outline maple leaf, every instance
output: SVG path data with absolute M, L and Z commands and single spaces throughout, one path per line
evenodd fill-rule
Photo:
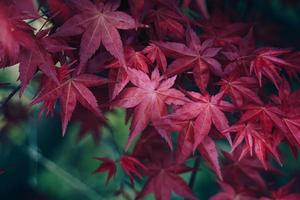
M 298 147 L 300 144 L 300 137 L 299 133 L 300 129 L 300 119 L 298 115 L 298 117 L 292 116 L 294 117 L 283 118 L 283 122 L 286 128 L 287 132 L 286 131 L 286 136 L 289 141 L 292 144 L 296 144 Z
M 179 195 L 188 199 L 192 200 L 197 199 L 192 193 L 191 189 L 189 187 L 186 183 L 178 174 L 180 174 L 191 170 L 191 169 L 181 164 L 177 164 L 172 161 L 172 155 L 166 154 L 167 155 L 164 159 L 160 160 L 154 160 L 146 165 L 148 170 L 147 169 L 147 174 L 149 177 L 142 191 L 138 194 L 137 199 L 141 199 L 143 198 L 152 192 L 154 193 L 155 199 L 160 200 L 170 199 L 172 191 Z
M 233 142 L 232 149 L 231 148 L 232 153 L 238 146 L 239 145 L 245 140 L 248 147 L 249 150 L 250 148 L 250 154 L 252 157 L 253 153 L 253 148 L 255 144 L 255 139 L 253 138 L 258 137 L 259 139 L 259 133 L 257 129 L 260 127 L 254 124 L 248 123 L 246 124 L 238 124 L 231 127 L 227 129 L 223 130 L 223 133 L 227 133 L 234 132 L 238 133 L 238 134 Z M 244 156 L 244 154 L 241 154 L 241 156 Z M 239 161 L 241 159 L 240 157 Z
M 116 166 L 114 161 L 108 158 L 102 157 L 96 157 L 98 158 L 94 158 L 100 161 L 102 161 L 102 163 L 93 173 L 93 174 L 98 173 L 106 172 L 107 170 L 108 174 L 106 181 L 106 185 L 110 180 L 116 173 Z
M 170 125 L 174 127 L 172 131 L 180 131 L 179 136 L 177 141 L 176 156 L 176 162 L 179 163 L 184 163 L 189 157 L 193 152 L 194 130 L 193 125 L 194 125 L 192 121 L 176 122 L 172 121 L 174 122 L 170 122 L 169 121 Z M 178 125 L 180 125 L 179 130 L 175 127 L 173 126 Z
M 232 186 L 224 182 L 219 182 L 219 184 L 221 187 L 221 188 L 223 191 L 216 194 L 212 197 L 211 196 L 210 200 L 229 200 L 238 199 L 249 200 L 253 200 L 258 199 L 244 192 L 240 192 L 240 193 L 235 190 Z
M 255 78 L 249 77 L 240 77 L 237 75 L 232 75 L 223 79 L 217 84 L 221 85 L 220 91 L 223 92 L 231 97 L 232 97 L 234 103 L 239 107 L 243 105 L 245 100 L 249 100 L 260 105 L 264 104 L 263 103 L 257 95 L 252 89 L 255 88 L 257 82 Z
M 129 82 L 129 78 L 128 73 L 122 64 L 117 60 L 115 60 L 106 67 L 111 69 L 109 73 L 110 79 L 115 80 L 116 80 L 115 83 L 110 85 L 110 95 L 111 99 L 115 99 L 116 97 L 124 88 Z M 140 52 L 136 51 L 132 48 L 131 47 L 127 47 L 126 49 L 125 47 L 125 58 L 127 67 L 128 67 L 140 70 L 146 73 L 148 73 L 148 66 L 150 63 L 149 59 L 146 57 Z
M 18 9 L 16 5 L 13 1 L 0 1 L 0 25 L 1 29 L 0 36 L 0 68 L 5 67 L 16 64 L 19 58 L 18 58 L 21 48 L 34 49 L 35 47 L 33 34 L 33 30 L 26 22 L 22 21 L 30 18 L 28 15 L 18 12 Z
M 162 77 L 160 76 L 157 68 L 151 73 L 151 80 L 148 75 L 140 71 L 128 68 L 131 82 L 136 86 L 127 88 L 121 93 L 119 98 L 115 101 L 114 105 L 125 108 L 135 108 L 133 113 L 132 122 L 130 128 L 130 135 L 128 139 L 127 148 L 131 143 L 133 139 L 145 129 L 149 122 L 153 122 L 154 121 L 167 112 L 166 104 L 173 104 L 178 105 L 183 104 L 186 100 L 183 93 L 178 90 L 171 88 L 174 84 L 176 76 L 166 80 L 162 81 Z
M 160 47 L 166 54 L 175 59 L 168 67 L 166 74 L 168 76 L 176 75 L 189 70 L 193 68 L 193 73 L 194 79 L 197 85 L 201 91 L 205 91 L 209 80 L 210 71 L 217 75 L 221 75 L 222 71 L 221 64 L 214 58 L 220 50 L 220 48 L 213 48 L 213 40 L 206 40 L 201 43 L 196 33 L 190 29 L 188 29 L 186 35 L 187 33 L 187 47 L 185 44 L 172 42 L 155 42 L 156 45 Z
M 134 157 L 133 156 L 123 155 L 120 159 L 119 161 L 122 168 L 129 177 L 131 181 L 132 185 L 133 183 L 134 175 L 138 176 L 140 179 L 142 176 L 142 175 L 139 170 L 141 170 L 146 171 L 147 169 L 141 162 Z M 108 176 L 106 182 L 107 183 L 116 173 L 117 168 L 115 162 L 109 158 L 101 157 L 95 159 L 102 161 L 102 164 L 94 171 L 94 175 L 96 173 L 100 173 L 108 171 Z
M 290 182 L 276 190 L 277 191 L 272 191 L 270 195 L 270 199 L 269 197 L 263 197 L 259 199 L 261 200 L 296 200 L 300 198 L 300 194 L 298 193 L 293 193 L 291 192 L 294 182 L 295 184 L 295 179 L 294 179 L 290 181 Z
M 299 109 L 300 104 L 299 97 L 300 93 L 298 91 L 292 92 L 290 87 L 288 81 L 284 80 L 283 81 L 278 92 L 278 96 L 274 95 L 271 96 L 272 101 L 278 106 L 284 114 L 283 119 L 282 117 L 283 127 L 284 129 L 282 134 L 288 141 L 291 145 L 289 146 L 292 147 L 292 145 L 299 146 L 300 144 L 300 137 L 299 133 L 300 127 Z
M 230 18 L 222 13 L 213 13 L 210 17 L 209 19 L 205 19 L 200 21 L 199 24 L 205 33 L 201 34 L 201 38 L 213 40 L 215 45 L 220 47 L 224 47 L 230 45 L 234 45 L 239 43 L 245 34 L 249 29 L 249 25 L 244 23 L 238 23 L 240 22 L 232 23 L 230 19 Z
M 274 147 L 273 139 L 263 132 L 261 132 L 260 127 L 255 124 L 248 123 L 246 124 L 241 124 L 235 125 L 228 129 L 222 131 L 224 132 L 222 133 L 237 132 L 237 136 L 236 136 L 232 146 L 232 152 L 236 149 L 238 145 L 242 144 L 243 140 L 245 143 L 239 159 L 240 160 L 249 152 L 252 157 L 253 154 L 253 150 L 260 161 L 261 161 L 265 169 L 268 169 L 268 165 L 266 163 L 266 156 L 267 152 L 270 152 L 276 159 L 279 163 L 281 163 L 279 155 L 276 149 L 276 144 Z
M 77 135 L 77 139 L 78 141 L 82 139 L 86 136 L 91 135 L 96 145 L 99 144 L 102 134 L 101 128 L 107 125 L 107 121 L 105 118 L 96 116 L 97 115 L 91 115 L 90 111 L 82 106 L 81 104 L 77 104 L 76 108 L 72 116 L 71 120 L 79 123 L 80 125 L 79 130 Z M 108 111 L 108 107 L 107 102 L 109 101 L 108 92 L 108 85 L 99 86 L 91 88 L 91 90 L 95 96 L 99 105 L 100 108 L 104 115 Z
M 291 78 L 295 78 L 297 80 L 299 78 L 298 74 L 300 61 L 299 58 L 300 52 L 292 52 L 288 54 L 284 57 L 284 60 L 291 64 L 292 65 L 287 68 L 285 68 L 285 70 L 287 73 Z
M 133 17 L 134 15 L 135 20 L 138 21 L 141 17 L 143 15 L 143 11 L 145 6 L 145 1 L 143 0 L 130 0 L 128 1 L 130 8 L 130 10 Z
M 109 77 L 111 80 L 115 80 L 115 82 L 114 83 L 110 85 L 110 91 L 109 89 L 110 95 L 110 99 L 114 100 L 126 86 L 130 81 L 128 74 L 128 72 L 122 67 L 115 69 L 111 69 L 109 72 Z
M 150 43 L 144 50 L 143 48 L 143 53 L 149 58 L 152 63 L 156 62 L 157 65 L 159 69 L 163 72 L 165 72 L 167 67 L 167 61 L 165 56 L 161 49 L 156 45 L 154 43 Z
M 185 121 L 186 120 L 194 120 L 194 140 L 193 149 L 195 150 L 202 141 L 206 138 L 210 131 L 213 123 L 218 131 L 222 132 L 223 130 L 228 128 L 228 121 L 225 115 L 222 111 L 224 111 L 232 108 L 232 104 L 221 100 L 223 94 L 219 93 L 219 94 L 215 96 L 211 96 L 207 95 L 203 96 L 199 93 L 193 92 L 188 92 L 188 95 L 194 100 L 185 104 L 180 108 L 179 108 L 173 113 L 168 116 L 173 119 Z M 229 135 L 227 135 L 228 140 L 230 141 Z
M 36 47 L 35 49 L 27 50 L 24 49 L 20 52 L 19 61 L 20 59 L 19 72 L 20 73 L 19 78 L 21 82 L 21 86 L 20 95 L 22 94 L 38 69 L 40 69 L 46 75 L 57 83 L 58 83 L 58 79 L 57 79 L 55 67 L 53 59 L 51 53 L 56 53 L 69 50 L 73 50 L 73 48 L 69 47 L 55 38 L 48 35 L 49 30 L 44 30 L 37 33 L 35 41 Z
M 44 73 L 50 77 L 58 84 L 58 80 L 56 76 L 56 72 L 55 68 L 56 68 L 53 63 L 53 61 L 50 55 L 46 52 L 41 51 L 37 51 L 23 50 L 20 55 L 19 60 L 20 58 L 19 73 L 19 78 L 21 82 L 21 89 L 20 94 L 21 96 L 29 83 L 32 79 L 37 70 L 37 69 L 41 69 Z
M 10 5 L 14 11 L 14 13 L 8 13 L 15 16 L 13 17 L 16 17 L 20 19 L 35 19 L 39 17 L 40 17 L 37 10 L 35 6 L 35 3 L 31 0 L 17 1 L 19 0 L 2 0 L 3 4 L 4 2 L 9 4 L 11 4 Z M 8 11 L 10 9 L 9 7 Z
M 293 65 L 291 64 L 279 57 L 280 56 L 284 55 L 290 52 L 290 50 L 288 49 L 263 48 L 262 48 L 258 49 L 254 52 L 254 57 L 251 61 L 250 66 L 250 73 L 254 72 L 259 82 L 259 85 L 262 86 L 262 76 L 264 76 L 271 80 L 275 86 L 279 89 L 279 86 L 282 79 L 280 75 L 279 74 L 280 69 L 282 68 L 289 67 L 293 67 Z
M 182 25 L 186 20 L 186 19 L 179 11 L 179 9 L 175 8 L 174 9 L 173 3 L 176 3 L 172 1 L 158 1 L 159 8 L 155 8 L 150 9 L 145 17 L 144 24 L 153 25 L 149 27 L 151 28 L 153 27 L 153 31 L 159 39 L 164 39 L 164 37 L 168 36 L 176 39 L 181 38 L 183 38 L 184 34 L 184 26 Z
M 260 173 L 265 169 L 261 162 L 256 158 L 249 155 L 245 155 L 242 159 L 239 159 L 241 154 L 242 148 L 238 148 L 237 150 L 231 153 L 223 152 L 223 154 L 226 159 L 222 169 L 224 176 L 224 180 L 234 186 L 238 186 L 241 190 L 247 189 L 250 191 L 262 190 L 266 190 L 267 186 L 265 181 Z M 273 172 L 277 172 L 275 168 L 271 164 L 267 163 L 269 171 Z
M 271 99 L 274 104 L 278 105 L 281 110 L 287 115 L 292 116 L 292 115 L 296 115 L 299 113 L 298 110 L 299 105 L 300 107 L 300 102 L 299 95 L 300 95 L 299 91 L 296 91 L 292 92 L 292 90 L 287 80 L 283 80 L 278 91 L 278 95 L 271 95 Z
M 126 66 L 132 68 L 143 71 L 143 72 L 148 73 L 148 66 L 150 63 L 149 59 L 145 56 L 142 52 L 136 51 L 131 47 L 126 47 L 124 51 L 125 54 Z M 115 60 L 113 62 L 109 64 L 108 68 L 118 68 L 123 67 L 122 63 L 119 62 L 121 61 Z
M 272 128 L 275 127 L 284 132 L 285 132 L 285 128 L 284 126 L 281 118 L 284 117 L 284 112 L 277 107 L 276 106 L 268 105 L 248 105 L 243 108 L 247 111 L 241 116 L 240 123 L 252 121 L 253 122 L 259 122 L 262 128 L 262 132 L 268 133 L 272 132 Z
M 165 156 L 165 152 L 169 152 L 170 148 L 166 145 L 166 141 L 161 137 L 156 128 L 152 126 L 148 126 L 143 132 L 143 133 L 138 141 L 134 147 L 134 150 L 132 155 L 137 158 L 144 164 L 146 165 L 147 161 L 161 159 L 161 157 Z
M 220 166 L 218 159 L 218 152 L 216 146 L 216 145 L 212 139 L 208 137 L 206 137 L 198 147 L 198 149 L 200 153 L 208 163 L 209 165 L 214 171 L 220 179 L 220 180 L 224 180 L 223 179 Z
M 90 114 L 90 112 L 86 109 L 81 106 L 82 105 L 77 105 L 77 106 L 72 116 L 72 119 L 70 120 L 74 121 L 79 122 L 80 126 L 79 131 L 77 137 L 78 141 L 82 139 L 89 134 L 92 136 L 96 144 L 99 144 L 100 140 L 101 134 L 100 128 L 107 123 L 106 122 L 103 118 L 104 117 L 98 117 Z
M 170 119 L 168 115 L 163 117 L 158 120 L 160 121 L 155 123 L 155 127 L 157 128 L 160 133 L 163 129 L 170 133 L 172 131 L 179 131 L 179 136 L 177 140 L 176 157 L 176 162 L 181 163 L 185 162 L 193 152 L 194 136 L 196 131 L 194 128 L 194 121 L 191 120 L 187 121 L 176 120 L 176 118 Z M 216 146 L 212 139 L 206 136 L 200 144 L 199 143 L 198 149 L 201 155 L 208 163 L 210 167 L 214 170 L 218 177 L 222 180 L 222 176 L 220 166 L 218 159 L 218 154 Z M 161 133 L 161 135 L 165 135 L 168 133 Z
M 88 87 L 97 86 L 108 83 L 108 79 L 101 78 L 95 75 L 87 74 L 82 74 L 74 77 L 70 77 L 70 71 L 67 70 L 65 65 L 60 71 L 63 77 L 60 77 L 60 83 L 58 84 L 53 83 L 53 81 L 49 80 L 47 82 L 33 100 L 31 105 L 36 104 L 42 102 L 52 102 L 51 104 L 53 105 L 57 99 L 60 99 L 61 107 L 62 133 L 64 136 L 69 121 L 76 106 L 77 101 L 79 101 L 81 105 L 94 113 L 97 117 L 103 117 L 101 112 L 98 106 L 97 101 L 95 97 Z
M 120 164 L 125 172 L 130 178 L 132 185 L 133 183 L 134 175 L 139 176 L 137 177 L 142 178 L 142 174 L 139 171 L 139 169 L 143 169 L 141 170 L 146 171 L 147 169 L 141 162 L 134 157 L 130 156 L 122 156 L 120 160 Z
M 103 2 L 99 1 L 95 4 L 87 0 L 82 0 L 78 1 L 73 1 L 75 5 L 81 12 L 75 15 L 68 20 L 61 26 L 55 36 L 62 36 L 60 37 L 78 35 L 83 33 L 81 40 L 80 49 L 80 61 L 83 66 L 88 60 L 96 51 L 100 46 L 102 41 L 102 43 L 108 52 L 109 51 L 115 58 L 119 59 L 121 63 L 125 65 L 125 61 L 122 41 L 117 29 L 121 29 L 123 30 L 136 28 L 137 26 L 134 19 L 130 16 L 124 12 L 116 11 L 119 6 L 119 1 L 108 1 L 105 5 Z
M 71 0 L 41 0 L 43 1 L 47 4 L 47 8 L 49 9 L 52 16 L 50 17 L 54 20 L 55 24 L 57 24 L 61 25 L 67 20 L 74 14 L 74 9 L 72 6 L 72 4 L 70 4 Z
M 229 63 L 225 66 L 224 71 L 225 74 L 229 74 L 233 72 L 239 72 L 245 69 L 248 69 L 249 63 L 249 55 L 251 55 L 255 49 L 255 41 L 253 35 L 253 28 L 251 28 L 248 33 L 245 37 L 241 38 L 237 44 L 234 44 L 226 45 L 226 47 L 222 53 L 229 61 Z

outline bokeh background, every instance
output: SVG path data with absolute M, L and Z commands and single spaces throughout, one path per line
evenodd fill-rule
M 106 156 L 117 159 L 120 150 L 124 147 L 128 134 L 128 126 L 125 122 L 125 110 L 116 109 L 107 113 L 108 124 L 102 127 L 100 121 L 98 128 L 85 134 L 80 134 L 81 124 L 75 120 L 70 125 L 66 135 L 62 138 L 59 113 L 54 113 L 53 117 L 39 116 L 39 106 L 30 108 L 29 104 L 37 89 L 37 85 L 34 80 L 20 99 L 17 93 L 5 106 L 0 108 L 0 199 L 19 200 L 63 200 L 70 199 L 74 200 L 119 199 L 134 199 L 135 193 L 140 190 L 144 180 L 138 180 L 133 189 L 130 185 L 128 179 L 120 169 L 109 184 L 105 184 L 107 174 L 92 174 L 99 164 L 95 157 Z M 244 21 L 255 22 L 256 34 L 260 45 L 271 45 L 277 47 L 291 47 L 299 51 L 300 43 L 300 0 L 224 0 L 223 6 L 234 18 L 235 14 Z M 195 194 L 201 199 L 207 199 L 219 190 L 215 175 L 209 170 L 205 163 L 201 162 L 194 187 Z M 288 149 L 282 144 L 281 149 L 284 154 L 283 174 L 272 178 L 280 186 L 289 179 L 300 175 L 300 161 L 294 159 Z M 9 84 L 0 86 L 0 103 L 18 86 L 18 74 L 17 67 L 10 67 L 0 71 L 0 82 Z M 44 21 L 35 21 L 33 26 L 39 27 Z M 228 147 L 220 142 L 219 147 L 220 151 Z M 112 134 L 117 144 L 110 143 Z M 183 174 L 184 178 L 189 179 L 190 174 Z M 208 1 L 209 9 L 212 4 Z M 174 194 L 174 199 L 179 199 Z M 153 200 L 153 195 L 148 198 Z M 99 140 L 94 139 L 100 136 Z M 295 88 L 300 86 L 295 84 Z

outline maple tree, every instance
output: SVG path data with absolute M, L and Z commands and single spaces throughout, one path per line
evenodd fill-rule
M 121 169 L 130 181 L 129 185 L 133 188 L 135 183 L 142 184 L 142 189 L 136 193 L 136 199 L 142 199 L 151 193 L 159 200 L 169 200 L 174 193 L 186 199 L 196 199 L 194 181 L 202 158 L 216 175 L 221 191 L 210 198 L 214 200 L 247 199 L 283 199 L 295 200 L 300 198 L 300 193 L 292 192 L 293 181 L 278 189 L 270 188 L 262 174 L 267 170 L 271 173 L 278 174 L 278 169 L 274 167 L 273 160 L 283 166 L 284 156 L 279 147 L 286 143 L 295 156 L 300 145 L 300 92 L 292 87 L 299 79 L 298 74 L 300 70 L 300 53 L 290 48 L 277 48 L 258 44 L 255 37 L 256 27 L 254 23 L 233 20 L 224 13 L 213 10 L 214 3 L 207 5 L 205 0 L 148 0 L 42 0 L 38 8 L 29 0 L 23 3 L 17 1 L 0 0 L 0 67 L 5 68 L 18 64 L 20 85 L 0 107 L 7 119 L 12 118 L 10 123 L 17 123 L 5 106 L 15 93 L 19 90 L 20 98 L 24 96 L 29 85 L 33 82 L 39 87 L 29 106 L 41 104 L 40 115 L 60 113 L 62 136 L 66 134 L 70 123 L 80 121 L 79 140 L 90 131 L 98 146 L 102 144 L 100 127 L 110 128 L 106 114 L 116 108 L 126 109 L 126 123 L 130 124 L 127 144 L 120 149 L 112 133 L 111 140 L 119 157 L 95 156 L 101 164 L 93 173 L 108 173 L 106 183 L 107 185 Z M 44 19 L 44 24 L 36 30 L 31 22 Z M 226 151 L 218 146 L 221 141 L 230 150 Z M 199 14 L 195 17 L 184 10 L 194 11 Z M 189 183 L 181 174 L 190 174 Z M 194 166 L 190 166 L 190 161 L 194 161 Z M 119 191 L 123 193 L 123 185 Z M 29 115 L 26 110 L 23 115 Z

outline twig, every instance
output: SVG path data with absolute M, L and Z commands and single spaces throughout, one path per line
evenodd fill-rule
M 0 111 L 4 109 L 4 108 L 9 102 L 13 97 L 20 89 L 22 87 L 19 86 L 15 88 L 4 100 L 0 105 Z

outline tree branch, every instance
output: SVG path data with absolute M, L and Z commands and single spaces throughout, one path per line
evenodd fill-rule
M 20 89 L 22 87 L 18 86 L 3 100 L 3 101 L 0 105 L 0 110 L 3 110 L 5 107 L 13 97 Z

